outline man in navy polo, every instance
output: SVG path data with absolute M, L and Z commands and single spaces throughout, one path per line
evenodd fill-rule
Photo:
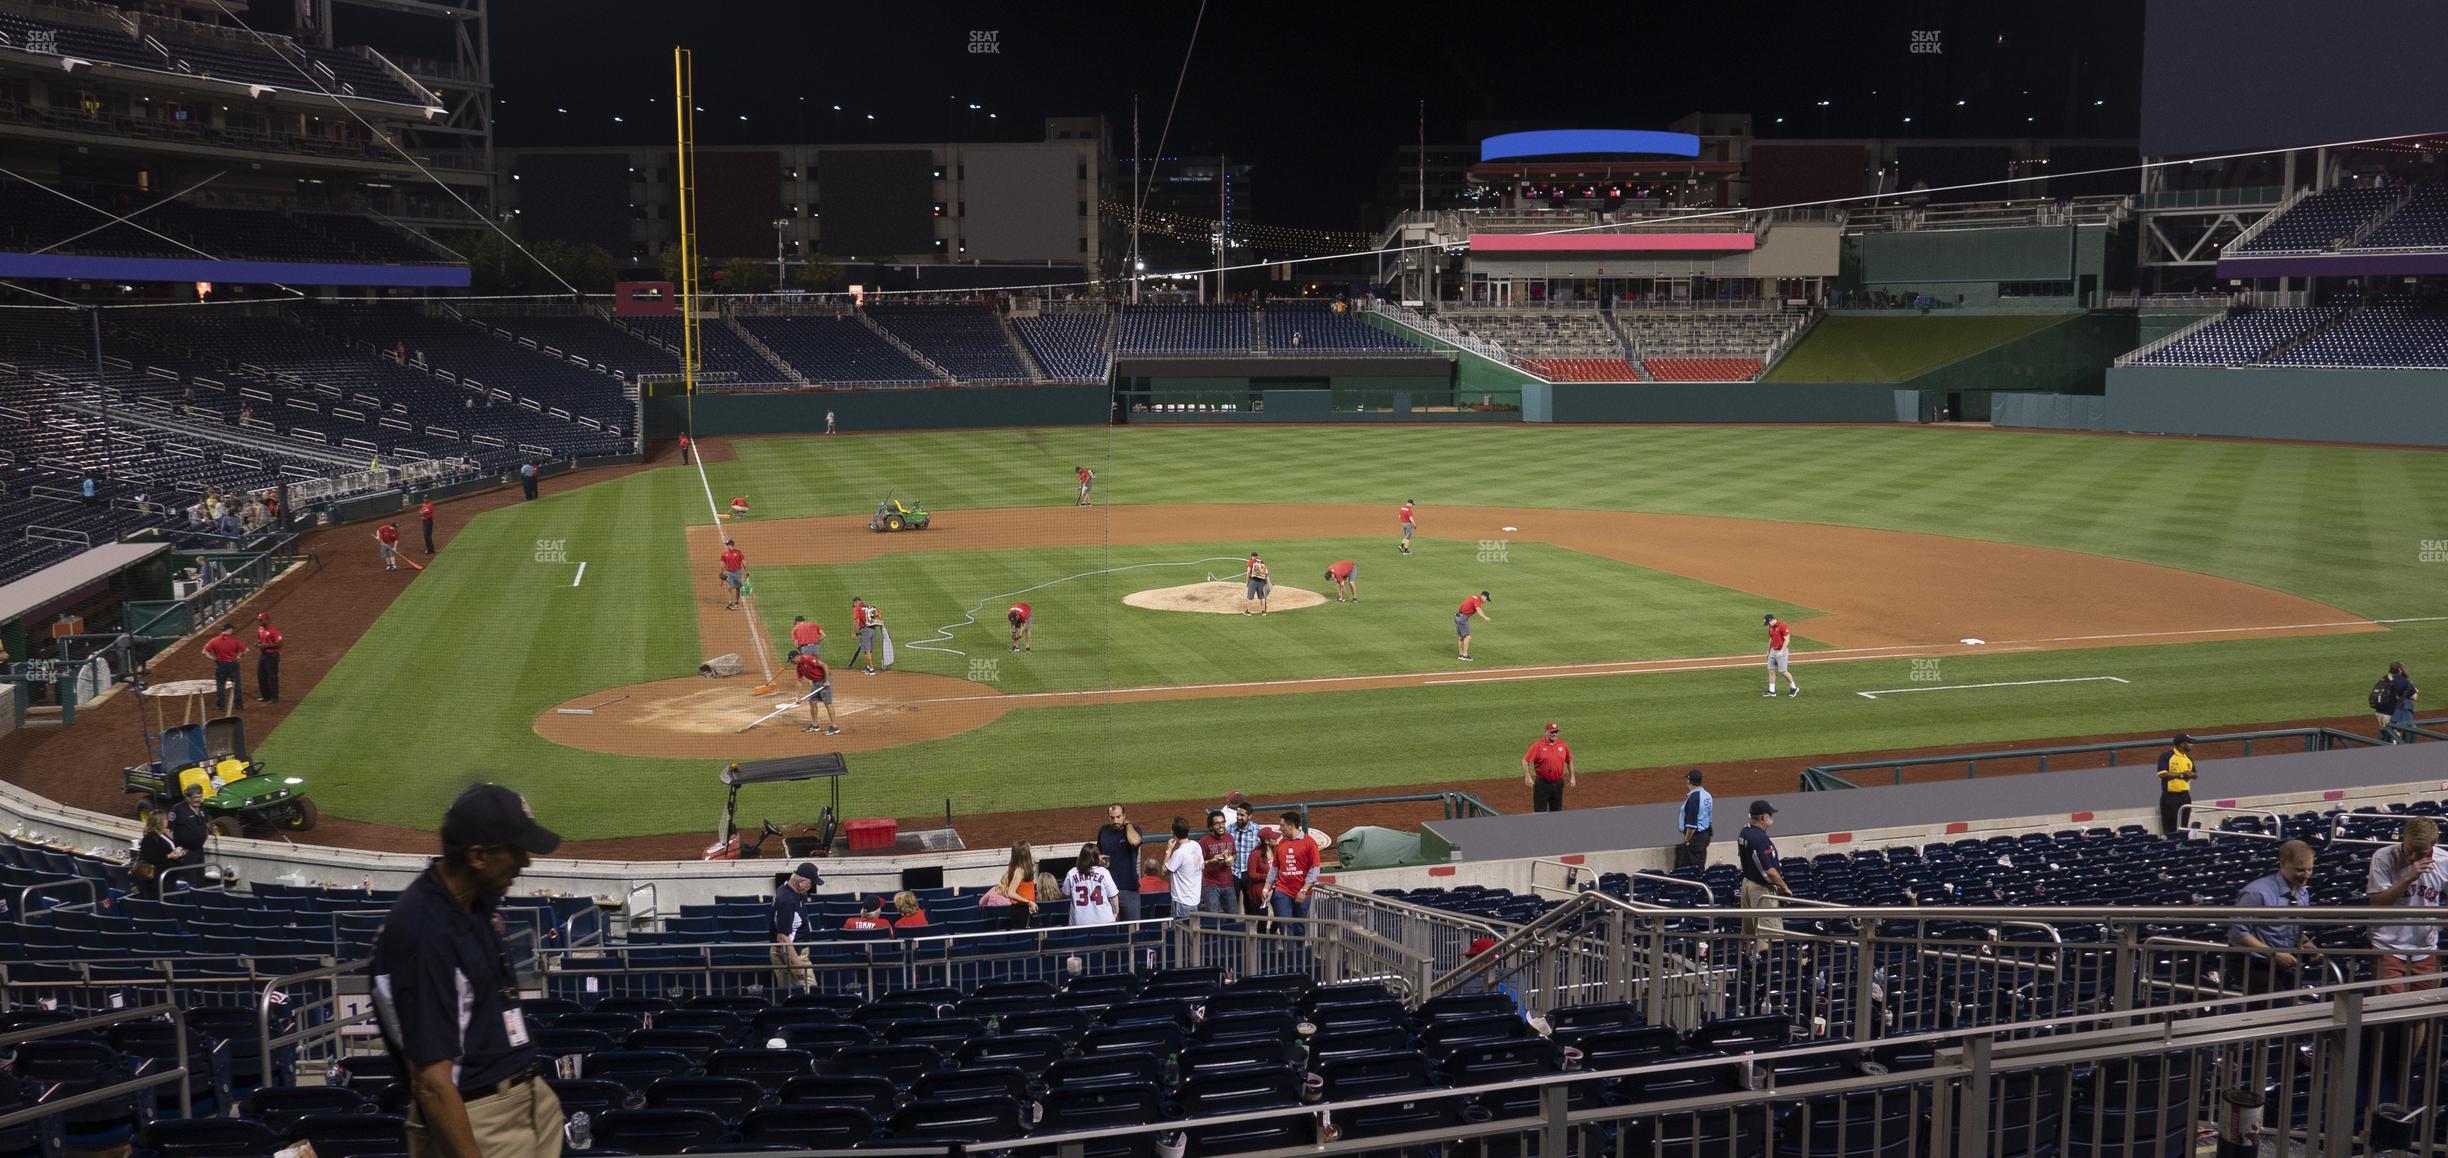
M 796 947 L 796 938 L 806 927 L 805 898 L 821 880 L 820 870 L 813 862 L 802 862 L 776 890 L 769 920 L 769 931 L 773 946 L 771 953 L 777 988 L 786 989 L 811 984 L 812 976 L 805 954 Z
M 537 824 L 522 797 L 497 784 L 478 784 L 464 791 L 447 810 L 439 832 L 442 853 L 394 903 L 378 935 L 370 970 L 375 1009 L 386 1043 L 408 1081 L 411 1103 L 406 1125 L 406 1152 L 416 1158 L 556 1157 L 562 1149 L 563 1112 L 557 1097 L 536 1072 L 536 1050 L 518 1005 L 516 979 L 497 914 L 498 902 L 533 856 L 554 852 L 561 838 Z

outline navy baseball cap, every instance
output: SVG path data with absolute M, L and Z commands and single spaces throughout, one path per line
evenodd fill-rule
M 1764 614 L 1762 621 L 1764 626 L 1773 623 L 1775 618 L 1772 614 Z
M 511 846 L 538 856 L 556 851 L 561 841 L 559 835 L 538 825 L 522 796 L 498 784 L 477 784 L 462 792 L 447 810 L 439 833 L 445 847 L 478 846 Z
M 1771 803 L 1765 800 L 1754 800 L 1749 807 L 1749 814 L 1754 816 L 1771 815 L 1776 814 L 1777 810 Z
M 793 876 L 806 880 L 812 885 L 821 883 L 821 874 L 817 865 L 812 862 L 803 862 L 793 871 Z

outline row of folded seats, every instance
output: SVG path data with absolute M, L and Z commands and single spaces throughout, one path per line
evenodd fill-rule
M 1105 381 L 1110 370 L 1109 342 L 1112 314 L 1100 312 L 1096 313 L 1049 314 L 1014 318 L 1012 323 L 1030 353 L 1052 380 Z

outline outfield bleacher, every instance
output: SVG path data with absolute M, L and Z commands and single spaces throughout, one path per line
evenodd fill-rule
M 1266 348 L 1278 354 L 1294 351 L 1328 353 L 1420 352 L 1423 348 L 1393 332 L 1366 323 L 1355 310 L 1347 308 L 1338 312 L 1331 303 L 1293 300 L 1270 302 L 1256 314 Z
M 1534 373 L 1553 381 L 1608 382 L 1641 381 L 1642 375 L 1638 368 L 1622 358 L 1573 358 L 1521 357 L 1518 364 Z
M 1472 309 L 1447 311 L 1439 315 L 1469 336 L 1495 342 L 1521 360 L 1626 360 L 1628 352 L 1597 310 L 1547 310 L 1505 311 Z
M 2248 239 L 2226 251 L 2229 256 L 2270 255 L 2326 252 L 2351 239 L 2362 227 L 2406 196 L 2406 189 L 2350 187 L 2310 194 L 2277 214 Z
M 1025 382 L 1031 377 L 991 309 L 977 305 L 874 305 L 865 308 L 867 317 L 962 382 Z
M 1092 313 L 1064 313 L 1013 318 L 1014 327 L 1043 370 L 1055 381 L 1106 381 L 1110 373 L 1113 314 L 1101 311 Z
M 917 386 L 938 383 L 942 378 L 867 327 L 858 317 L 846 315 L 780 316 L 742 316 L 733 320 L 810 382 L 837 385 Z
M 1150 304 L 1124 307 L 1120 314 L 1114 352 L 1129 355 L 1193 354 L 1212 355 L 1249 354 L 1254 348 L 1254 323 L 1250 307 L 1239 304 L 1196 305 L 1188 304 Z

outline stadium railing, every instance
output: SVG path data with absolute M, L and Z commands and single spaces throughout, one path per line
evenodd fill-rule
M 67 1021 L 51 1022 L 0 1034 L 0 1052 L 14 1057 L 20 1045 L 40 1040 L 89 1037 L 106 1026 L 165 1017 L 172 1023 L 180 1064 L 145 1068 L 122 1081 L 63 1097 L 41 1099 L 25 1107 L 0 1114 L 0 1131 L 11 1130 L 22 1125 L 82 1107 L 143 1094 L 150 1100 L 150 1092 L 164 1085 L 174 1086 L 180 1119 L 191 1116 L 189 1070 L 183 1060 L 191 1056 L 185 1014 L 174 1005 L 135 1007 Z
M 2324 946 L 2308 993 L 2355 989 L 2341 963 L 2378 956 L 2364 937 L 2376 925 L 2443 927 L 2448 915 L 2437 909 L 2319 907 L 2287 910 L 2223 907 L 1851 907 L 1780 897 L 1771 909 L 1673 908 L 1626 900 L 1592 889 L 1506 933 L 1493 948 L 1435 979 L 1431 996 L 1500 984 L 1532 1015 L 1571 1005 L 1625 1001 L 1644 1011 L 1649 1022 L 1689 1032 L 1763 994 L 1777 995 L 1795 1021 L 1862 1040 L 1977 1023 L 2098 1016 L 2145 1016 L 2175 1004 L 2246 997 L 2255 972 L 2223 934 L 2232 925 L 2287 923 L 2302 927 L 2304 944 Z
M 1106 924 L 819 943 L 809 948 L 808 986 L 819 991 L 883 996 L 902 989 L 943 986 L 965 989 L 994 980 L 1044 980 L 1059 983 L 1073 976 L 1139 972 L 1184 965 L 1216 966 L 1241 975 L 1291 970 L 1309 974 L 1322 983 L 1363 978 L 1384 981 L 1400 995 L 1416 1000 L 1434 976 L 1433 958 L 1351 922 L 1317 917 L 1291 921 L 1255 921 L 1202 913 L 1189 916 Z M 615 993 L 763 994 L 775 980 L 769 942 L 759 942 L 622 944 L 540 950 L 536 957 L 544 996 L 580 999 Z
M 1977 778 L 1982 762 L 2036 761 L 2036 771 L 2047 771 L 2051 757 L 2105 753 L 2107 767 L 2119 766 L 2119 754 L 2139 750 L 2155 750 L 2169 747 L 2172 736 L 2087 744 L 1815 765 L 1805 768 L 1799 776 L 1798 790 L 1805 791 L 1857 788 L 1863 785 L 1844 774 L 1864 770 L 1890 770 L 1893 784 L 1904 784 L 1904 769 L 1962 765 L 1967 779 Z M 2382 745 L 2380 740 L 2333 728 L 2317 727 L 2194 736 L 2195 744 L 2241 744 L 2243 756 L 2252 756 L 2255 745 L 2313 752 Z
M 1439 976 L 1453 971 L 1466 960 L 1468 946 L 1480 938 L 1502 938 L 1520 926 L 1495 919 L 1410 903 L 1328 883 L 1315 888 L 1313 916 L 1369 931 L 1373 935 L 1426 958 Z
M 155 639 L 180 637 L 197 630 L 202 624 L 227 614 L 274 580 L 296 559 L 297 534 L 279 533 L 245 551 L 199 553 L 196 557 L 197 572 L 207 579 L 200 588 L 183 598 L 165 601 L 149 600 L 129 601 L 122 605 L 127 634 Z
M 1798 1046 L 1731 1057 L 1717 1053 L 1620 1069 L 1576 1070 L 1570 1052 L 1559 1072 L 1167 1123 L 1163 1130 L 1259 1132 L 1272 1120 L 1320 1143 L 1271 1153 L 1387 1153 L 1439 1146 L 1454 1154 L 1823 1154 L 1973 1156 L 2028 1153 L 2193 1153 L 2197 1129 L 2210 1122 L 2243 1154 L 2269 1142 L 2280 1153 L 2344 1155 L 2407 1145 L 2405 1127 L 2429 1108 L 2361 1102 L 2358 1095 L 2392 1088 L 2416 1099 L 2439 1072 L 2443 1034 L 2419 1034 L 2437 1004 L 2412 994 L 2372 999 L 2350 993 L 2320 1004 L 2269 1010 L 2220 1003 L 2167 1026 L 2025 1027 L 2034 1037 L 1980 1031 Z M 1029 1137 L 1065 1155 L 1105 1151 L 1150 1131 L 1144 1126 Z M 2237 1089 L 2251 1113 L 2220 1112 Z

